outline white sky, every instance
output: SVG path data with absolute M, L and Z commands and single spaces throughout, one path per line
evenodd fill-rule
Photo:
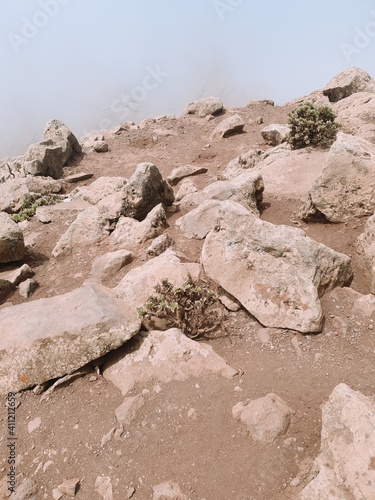
M 52 118 L 62 119 L 79 138 L 84 132 L 114 126 L 127 119 L 139 121 L 146 117 L 172 113 L 179 114 L 188 102 L 205 96 L 216 95 L 222 98 L 225 104 L 242 106 L 252 99 L 269 98 L 281 104 L 323 86 L 337 73 L 350 66 L 359 66 L 375 77 L 375 4 L 370 0 L 93 0 L 0 0 L 0 55 L 2 66 L 0 85 L 0 157 L 24 153 L 30 143 L 41 140 L 45 123 Z

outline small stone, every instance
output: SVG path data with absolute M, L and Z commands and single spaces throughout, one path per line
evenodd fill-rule
M 299 485 L 301 481 L 300 477 L 296 476 L 298 477 L 296 477 L 290 482 L 290 486 L 295 487 L 299 486 Z
M 94 151 L 100 153 L 108 152 L 109 150 L 109 148 L 108 143 L 102 140 L 97 140 L 99 141 L 95 141 L 93 147 L 94 147 Z
M 22 297 L 27 298 L 35 291 L 38 286 L 37 282 L 31 278 L 30 278 L 19 284 L 19 292 Z
M 58 486 L 58 490 L 65 495 L 72 497 L 74 497 L 76 493 L 78 485 L 79 485 L 80 481 L 78 478 L 74 478 L 70 480 L 66 479 Z
M 127 490 L 127 498 L 129 499 L 133 496 L 136 491 L 134 487 L 129 487 Z
M 92 173 L 80 172 L 81 173 L 72 174 L 64 178 L 65 181 L 69 183 L 75 183 L 89 179 L 93 177 L 93 175 Z
M 52 490 L 52 495 L 54 500 L 59 500 L 63 497 L 63 493 L 62 493 L 56 488 Z
M 113 498 L 113 494 L 112 487 L 111 478 L 107 476 L 97 476 L 96 480 L 95 481 L 95 491 L 101 496 L 103 500 L 112 500 Z
M 31 420 L 28 424 L 28 431 L 30 434 L 36 430 L 41 426 L 42 421 L 40 417 L 36 417 L 35 419 Z
M 101 443 L 101 447 L 105 446 L 112 438 L 113 437 L 116 430 L 116 427 L 112 427 L 109 432 L 102 437 Z

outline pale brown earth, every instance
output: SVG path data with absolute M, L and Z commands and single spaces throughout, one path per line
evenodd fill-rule
M 191 500 L 277 500 L 298 498 L 298 493 L 307 482 L 310 465 L 319 452 L 321 425 L 321 407 L 337 384 L 343 382 L 369 396 L 375 390 L 374 365 L 375 340 L 371 322 L 363 318 L 351 318 L 346 296 L 338 294 L 336 302 L 328 296 L 321 299 L 327 321 L 324 331 L 317 335 L 305 335 L 285 330 L 269 330 L 269 339 L 256 335 L 261 326 L 243 311 L 228 314 L 227 332 L 218 332 L 218 337 L 207 341 L 233 367 L 240 369 L 240 375 L 231 380 L 216 376 L 171 383 L 136 387 L 132 396 L 147 388 L 150 393 L 135 419 L 122 435 L 101 446 L 102 437 L 117 425 L 114 411 L 124 400 L 119 390 L 94 371 L 58 389 L 44 400 L 29 390 L 18 395 L 17 424 L 18 473 L 35 480 L 39 489 L 36 499 L 52 499 L 52 490 L 66 479 L 78 478 L 81 486 L 75 498 L 86 500 L 100 498 L 94 487 L 96 476 L 110 476 L 113 487 L 113 499 L 128 499 L 128 489 L 134 487 L 134 500 L 152 499 L 152 486 L 170 480 L 176 481 Z M 244 133 L 211 143 L 211 147 L 205 148 L 210 133 L 226 114 L 209 121 L 196 117 L 164 118 L 148 125 L 142 130 L 126 132 L 108 139 L 110 149 L 108 153 L 89 153 L 65 168 L 66 174 L 83 171 L 94 173 L 94 178 L 79 184 L 84 185 L 103 175 L 130 177 L 136 165 L 143 161 L 153 162 L 166 177 L 174 167 L 189 163 L 208 167 L 208 173 L 193 178 L 199 188 L 215 181 L 230 160 L 253 147 L 268 148 L 262 141 L 260 129 L 271 123 L 285 123 L 288 109 L 259 103 L 236 110 L 246 121 Z M 81 285 L 89 275 L 93 258 L 110 250 L 107 242 L 55 259 L 50 256 L 52 250 L 69 221 L 44 225 L 34 217 L 24 234 L 36 239 L 25 260 L 35 271 L 39 287 L 28 301 L 64 293 Z M 261 218 L 276 224 L 299 225 L 310 237 L 352 257 L 355 274 L 352 289 L 369 294 L 368 278 L 353 245 L 366 220 L 354 220 L 347 224 L 305 223 L 297 218 L 301 202 L 293 199 L 272 198 L 265 188 Z M 286 435 L 267 445 L 255 443 L 241 423 L 233 419 L 231 409 L 237 402 L 263 396 L 272 391 L 296 411 Z M 184 239 L 173 225 L 182 212 L 169 215 L 169 232 L 175 240 L 174 248 L 184 253 L 186 261 L 198 262 L 202 242 Z M 114 286 L 128 270 L 142 263 L 140 255 L 105 285 Z M 349 330 L 343 333 L 334 321 L 333 315 L 349 321 Z M 28 433 L 28 423 L 37 417 L 41 417 L 41 426 L 32 433 Z M 4 477 L 7 469 L 5 456 L 1 456 L 0 479 Z M 9 299 L 14 305 L 24 300 L 17 292 Z M 169 130 L 172 135 L 156 137 L 155 129 Z M 3 411 L 0 419 L 1 433 L 5 433 L 5 417 Z M 301 476 L 300 484 L 292 487 L 289 482 L 297 476 Z M 263 116 L 264 124 L 248 123 L 259 116 Z M 42 466 L 49 461 L 53 461 L 44 472 Z M 76 187 L 67 185 L 67 191 Z

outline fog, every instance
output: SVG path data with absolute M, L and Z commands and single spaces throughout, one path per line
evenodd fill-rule
M 360 66 L 374 76 L 375 12 L 371 1 L 341 0 L 322 1 L 232 0 L 21 0 L 10 2 L 2 0 L 0 17 L 2 76 L 0 80 L 1 109 L 0 122 L 0 157 L 23 154 L 30 143 L 41 141 L 45 123 L 53 117 L 64 121 L 78 137 L 95 130 L 114 127 L 125 120 L 138 122 L 147 117 L 169 114 L 180 114 L 188 102 L 210 95 L 220 96 L 226 106 L 244 106 L 252 99 L 270 98 L 281 104 L 323 86 L 337 73 L 350 66 Z

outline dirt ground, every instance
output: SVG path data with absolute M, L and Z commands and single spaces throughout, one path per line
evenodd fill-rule
M 131 395 L 145 393 L 145 403 L 130 426 L 116 433 L 104 445 L 101 438 L 118 426 L 114 411 L 124 401 L 120 391 L 94 370 L 58 389 L 46 398 L 27 390 L 17 395 L 17 473 L 36 481 L 38 488 L 37 499 L 53 499 L 52 490 L 66 479 L 79 478 L 80 485 L 75 498 L 85 500 L 101 498 L 95 490 L 96 476 L 110 476 L 114 499 L 152 499 L 152 486 L 170 480 L 176 481 L 190 500 L 272 500 L 295 499 L 309 479 L 308 471 L 319 451 L 322 406 L 336 385 L 343 382 L 367 395 L 375 393 L 375 342 L 371 319 L 351 315 L 351 292 L 338 290 L 322 298 L 326 322 L 323 332 L 317 335 L 303 335 L 289 330 L 265 329 L 244 311 L 229 314 L 226 322 L 227 334 L 219 331 L 216 339 L 204 340 L 233 367 L 240 371 L 233 380 L 215 376 L 165 384 L 155 383 L 135 388 Z M 279 108 L 260 102 L 236 110 L 247 122 L 243 133 L 208 145 L 210 132 L 223 118 L 223 114 L 210 121 L 192 116 L 149 120 L 143 129 L 109 137 L 110 152 L 85 154 L 66 168 L 66 175 L 82 171 L 94 173 L 93 179 L 78 184 L 87 185 L 100 176 L 131 176 L 136 165 L 144 160 L 154 163 L 165 177 L 177 166 L 188 164 L 207 166 L 208 172 L 193 179 L 199 189 L 216 180 L 230 160 L 254 147 L 267 150 L 260 133 L 261 128 L 271 123 L 285 123 L 289 107 Z M 15 293 L 9 300 L 13 304 L 61 294 L 80 286 L 89 275 L 93 258 L 110 250 L 107 242 L 55 259 L 51 257 L 51 251 L 71 219 L 62 219 L 57 223 L 43 225 L 34 216 L 24 233 L 31 245 L 25 260 L 35 272 L 39 287 L 28 300 Z M 352 257 L 355 275 L 351 288 L 361 293 L 369 293 L 369 278 L 353 246 L 366 220 L 355 220 L 346 224 L 305 223 L 298 218 L 299 200 L 272 198 L 265 187 L 261 218 L 276 224 L 299 225 L 310 237 Z M 232 407 L 238 402 L 263 396 L 276 392 L 295 412 L 287 433 L 270 445 L 253 442 L 244 425 L 232 418 Z M 198 262 L 202 242 L 183 238 L 173 223 L 182 213 L 169 214 L 169 233 L 175 241 L 173 248 L 183 253 L 185 261 Z M 132 268 L 140 265 L 145 257 L 142 249 L 133 262 L 105 284 L 112 287 Z M 0 479 L 3 485 L 8 468 L 5 453 L 0 462 Z M 6 419 L 2 410 L 0 421 L 1 435 L 5 435 Z M 38 416 L 41 420 L 40 426 L 30 433 L 30 427 Z M 265 120 L 261 126 L 255 122 L 260 115 Z M 67 192 L 77 186 L 66 185 Z M 0 441 L 2 453 L 7 446 Z

